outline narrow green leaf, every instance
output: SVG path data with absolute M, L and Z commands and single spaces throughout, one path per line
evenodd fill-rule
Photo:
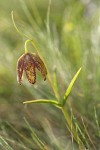
M 13 150 L 10 146 L 4 139 L 1 135 L 0 138 L 0 148 L 8 150 Z
M 46 150 L 45 147 L 44 143 L 43 143 L 34 131 L 32 127 L 30 125 L 26 119 L 25 117 L 24 119 L 27 125 L 31 132 L 32 137 L 35 142 L 41 150 Z
M 79 75 L 82 68 L 80 68 L 75 75 L 71 81 L 65 93 L 63 100 L 63 104 L 64 106 L 66 102 L 69 95 L 74 84 L 76 80 Z
M 35 103 L 45 103 L 52 104 L 59 108 L 60 108 L 60 106 L 59 102 L 58 102 L 55 100 L 51 100 L 41 99 L 39 99 L 37 100 L 26 101 L 22 103 L 24 104 Z

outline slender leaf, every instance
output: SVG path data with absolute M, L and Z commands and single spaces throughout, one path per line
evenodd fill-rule
M 71 81 L 65 93 L 63 100 L 63 104 L 64 106 L 70 93 L 74 84 L 76 80 L 79 75 L 82 68 L 80 68 L 75 75 Z
M 55 100 L 51 100 L 41 99 L 37 99 L 39 100 L 35 100 L 27 101 L 23 102 L 23 104 L 36 103 L 45 103 L 52 104 L 59 108 L 61 108 L 61 105 L 59 104 L 60 103 Z

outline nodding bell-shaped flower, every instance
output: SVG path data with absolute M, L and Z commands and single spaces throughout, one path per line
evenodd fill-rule
M 26 74 L 26 76 L 28 80 L 31 84 L 34 84 L 36 81 L 36 69 L 38 69 L 41 73 L 44 79 L 45 80 L 46 80 L 47 70 L 43 62 L 39 56 L 39 55 L 35 53 L 30 53 L 28 52 L 24 54 L 18 59 L 17 68 L 17 80 L 19 84 L 22 84 L 23 73 L 25 72 Z

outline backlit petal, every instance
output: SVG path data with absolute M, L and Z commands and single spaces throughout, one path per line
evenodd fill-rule
M 36 81 L 36 71 L 34 61 L 32 58 L 30 53 L 27 53 L 26 57 L 25 55 L 24 68 L 28 81 L 32 84 L 34 84 Z
M 24 65 L 24 55 L 23 55 L 18 59 L 17 66 L 17 80 L 19 84 L 21 84 L 23 75 Z
M 46 80 L 47 70 L 43 62 L 39 56 L 38 54 L 32 53 L 34 54 L 30 53 L 26 53 L 22 55 L 19 59 L 17 65 L 17 73 L 18 71 L 17 79 L 20 84 L 21 84 L 23 75 L 23 71 L 25 71 L 26 75 L 27 78 L 30 83 L 33 84 L 36 82 L 36 68 L 40 71 L 44 79 L 45 80 Z
M 40 71 L 44 79 L 45 80 L 46 80 L 47 70 L 43 62 L 39 56 L 39 55 L 35 53 L 31 54 L 33 55 L 33 57 L 35 64 L 36 68 Z

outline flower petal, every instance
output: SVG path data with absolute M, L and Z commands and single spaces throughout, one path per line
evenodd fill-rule
M 39 56 L 39 55 L 35 53 L 31 54 L 33 55 L 33 57 L 35 64 L 36 68 L 40 71 L 44 79 L 45 80 L 46 80 L 47 70 L 43 62 Z
M 21 84 L 23 75 L 24 65 L 24 55 L 23 55 L 18 59 L 17 66 L 17 80 L 19 84 Z
M 28 81 L 32 84 L 34 84 L 36 81 L 36 70 L 35 66 L 34 61 L 32 58 L 30 53 L 27 53 L 26 57 L 25 55 L 24 68 Z

